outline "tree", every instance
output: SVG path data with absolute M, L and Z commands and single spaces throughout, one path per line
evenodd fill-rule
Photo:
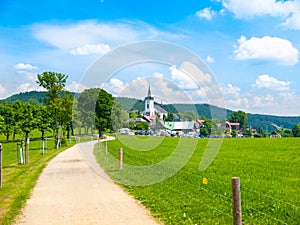
M 70 92 L 66 91 L 65 91 L 63 92 L 62 93 L 62 97 L 59 99 L 58 104 L 59 102 L 58 118 L 58 122 L 61 128 L 62 139 L 63 138 L 65 137 L 65 129 L 67 129 L 67 135 L 69 138 L 70 127 L 72 123 L 72 109 L 74 97 Z
M 44 102 L 48 109 L 50 111 L 53 118 L 53 127 L 55 134 L 56 141 L 58 141 L 58 132 L 59 128 L 58 126 L 59 122 L 58 119 L 58 115 L 60 111 L 60 100 L 62 92 L 64 89 L 68 76 L 64 74 L 60 73 L 52 72 L 44 72 L 41 74 L 37 74 L 37 83 L 48 91 L 46 94 L 46 98 L 44 98 Z
M 295 126 L 292 130 L 294 137 L 300 137 L 300 123 L 296 124 Z
M 25 103 L 20 101 L 17 101 L 13 103 L 13 108 L 16 113 L 15 115 L 16 123 L 16 124 L 25 135 L 25 148 L 26 154 L 25 161 L 27 165 L 29 162 L 29 135 L 32 130 L 36 128 L 37 124 L 37 120 L 36 111 L 34 110 L 34 106 L 29 103 Z
M 35 106 L 36 113 L 37 125 L 38 130 L 41 131 L 42 135 L 41 134 L 42 138 L 45 136 L 45 131 L 49 130 L 50 129 L 53 122 L 51 116 L 51 115 L 46 106 L 40 105 L 39 106 Z
M 98 97 L 96 102 L 95 111 L 95 120 L 96 128 L 98 129 L 99 137 L 100 138 L 102 137 L 103 133 L 106 129 L 112 129 L 111 117 L 114 100 L 111 94 L 107 93 L 105 90 L 101 89 L 99 92 Z
M 232 112 L 232 114 L 230 115 L 228 119 L 230 122 L 239 123 L 240 123 L 240 127 L 242 128 L 246 128 L 247 126 L 246 121 L 247 123 L 248 118 L 247 114 L 244 112 L 240 110 L 236 112 Z
M 122 111 L 122 107 L 120 103 L 115 101 L 112 108 L 111 114 L 112 128 L 115 133 L 118 129 L 122 128 L 122 124 L 123 120 L 124 120 Z
M 98 96 L 101 89 L 99 88 L 90 88 L 92 89 L 87 89 L 82 92 L 78 98 L 78 102 L 77 107 L 78 105 L 79 114 L 78 116 L 81 121 L 83 128 L 84 126 L 87 134 L 89 129 L 90 128 L 94 128 L 95 126 L 95 108 Z
M 15 125 L 14 115 L 14 111 L 10 103 L 4 103 L 0 105 L 0 115 L 2 116 L 3 120 L 3 122 L 0 129 L 0 132 L 5 135 L 6 139 L 6 141 L 8 141 L 10 136 L 11 132 L 13 132 L 13 129 Z
M 172 112 L 168 112 L 167 116 L 166 121 L 172 122 L 174 119 L 174 114 Z
M 204 136 L 204 137 L 208 136 L 211 132 L 212 122 L 211 120 L 205 120 L 202 127 L 200 129 L 200 134 Z

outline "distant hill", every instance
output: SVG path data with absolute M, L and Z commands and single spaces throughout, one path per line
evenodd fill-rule
M 271 132 L 274 128 L 271 124 L 275 124 L 281 127 L 292 129 L 296 124 L 300 123 L 300 116 L 277 116 L 269 115 L 253 114 L 247 113 L 248 117 L 247 124 L 251 127 L 257 129 L 261 128 L 265 131 Z M 211 112 L 214 112 L 214 115 L 219 115 L 221 116 L 225 114 L 226 118 L 230 116 L 233 111 L 228 109 L 224 109 L 214 106 L 207 104 L 168 104 L 164 105 L 162 104 L 156 103 L 164 109 L 169 112 L 178 113 L 183 113 L 190 110 L 195 111 L 199 116 L 204 116 L 208 119 L 212 118 Z M 130 98 L 119 97 L 115 99 L 122 104 L 123 108 L 129 111 L 135 109 L 142 111 L 144 110 L 144 101 Z
M 30 98 L 38 100 L 38 101 L 41 105 L 45 96 L 46 92 L 32 91 L 28 92 L 22 92 L 18 94 L 13 95 L 5 99 L 1 100 L 0 99 L 0 103 L 3 102 L 9 102 L 9 103 L 13 102 L 17 100 L 20 100 L 24 102 L 28 102 Z
M 294 116 L 296 117 L 288 116 L 276 116 L 270 115 L 252 114 L 248 113 L 248 119 L 247 124 L 253 128 L 257 129 L 261 128 L 265 131 L 271 132 L 275 128 L 271 125 L 274 124 L 285 128 L 292 129 L 296 124 L 300 123 L 300 116 Z M 208 119 L 211 119 L 211 112 L 213 111 L 215 115 L 221 115 L 225 114 L 227 118 L 233 111 L 228 109 L 224 109 L 214 106 L 207 104 L 160 104 L 156 103 L 169 112 L 178 113 L 178 112 L 183 113 L 186 111 L 191 110 L 195 111 L 199 115 L 204 116 Z M 24 92 L 17 94 L 11 96 L 3 100 L 0 100 L 0 103 L 5 101 L 8 102 L 13 102 L 19 100 L 26 102 L 30 99 L 37 99 L 39 103 L 43 104 L 43 100 L 46 92 L 30 91 L 32 92 Z M 129 111 L 135 109 L 142 111 L 144 110 L 144 101 L 136 99 L 123 97 L 117 97 L 116 100 L 122 105 L 123 109 Z

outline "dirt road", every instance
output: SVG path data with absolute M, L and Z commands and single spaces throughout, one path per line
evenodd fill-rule
M 115 185 L 97 164 L 93 157 L 92 151 L 93 145 L 97 142 L 89 142 L 76 145 L 61 153 L 51 161 L 44 170 L 39 178 L 30 198 L 21 213 L 17 218 L 16 224 L 41 225 L 55 225 L 93 225 L 97 224 L 110 225 L 120 224 L 133 225 L 148 225 L 160 224 L 153 220 L 148 211 L 135 200 L 121 189 L 119 186 Z

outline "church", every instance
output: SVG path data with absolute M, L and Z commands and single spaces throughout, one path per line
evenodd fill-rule
M 154 98 L 151 94 L 151 90 L 150 85 L 149 83 L 148 93 L 144 100 L 145 102 L 145 106 L 144 110 L 142 114 L 144 119 L 152 124 L 156 122 L 156 118 L 159 117 L 158 119 L 161 120 L 163 120 L 164 114 L 166 118 L 168 113 L 168 112 L 159 106 L 157 105 L 155 105 Z

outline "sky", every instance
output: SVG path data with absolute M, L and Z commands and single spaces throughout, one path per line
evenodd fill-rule
M 213 93 L 219 93 L 225 107 L 232 110 L 242 110 L 249 113 L 294 116 L 300 116 L 300 67 L 299 62 L 300 40 L 300 0 L 286 0 L 282 1 L 270 0 L 187 0 L 183 1 L 175 0 L 170 1 L 146 0 L 141 1 L 127 0 L 78 0 L 74 1 L 66 0 L 37 1 L 33 0 L 0 0 L 0 98 L 5 98 L 13 94 L 34 90 L 42 90 L 36 83 L 36 75 L 47 71 L 60 72 L 68 75 L 67 90 L 79 92 L 90 87 L 83 82 L 89 70 L 106 56 L 135 43 L 156 41 L 170 44 L 189 51 L 200 59 L 209 72 L 200 71 L 202 67 L 195 69 L 193 62 L 183 61 L 175 66 L 171 61 L 166 63 L 159 60 L 148 62 L 141 62 L 124 65 L 109 76 L 104 83 L 99 83 L 101 70 L 95 78 L 94 86 L 101 86 L 115 96 L 124 96 L 142 99 L 146 96 L 150 83 L 153 96 L 163 103 L 209 103 L 223 105 L 217 101 L 212 101 Z M 154 51 L 176 58 L 181 56 L 158 46 Z M 213 79 L 213 83 L 200 83 L 207 78 Z M 192 77 L 184 70 L 194 71 Z M 115 57 L 116 62 L 120 59 Z

